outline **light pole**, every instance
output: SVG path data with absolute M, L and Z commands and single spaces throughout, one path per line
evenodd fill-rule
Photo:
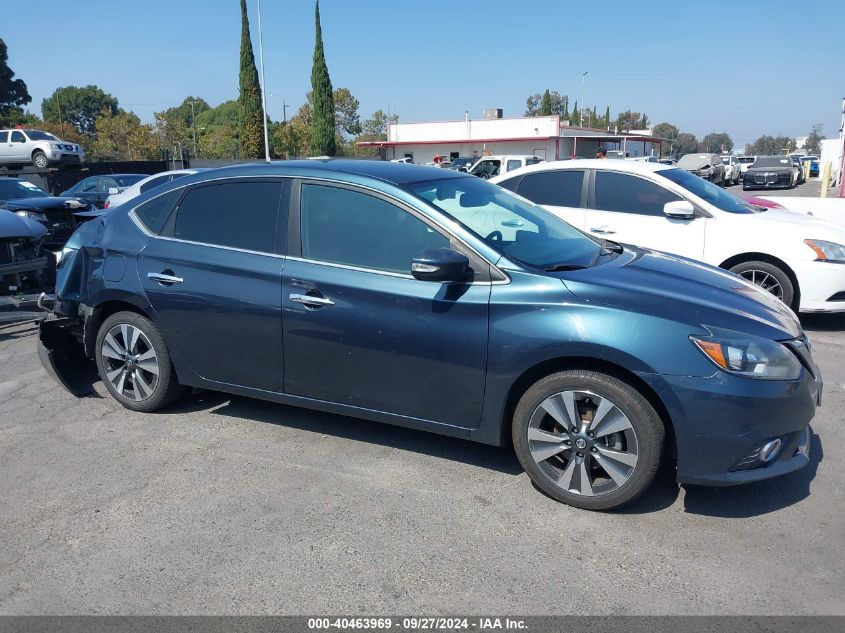
M 584 71 L 581 76 L 581 109 L 579 113 L 579 125 L 583 128 L 583 116 L 584 110 L 586 106 L 584 99 L 585 78 L 589 71 Z
M 277 98 L 281 98 L 282 100 L 283 119 L 283 123 L 286 124 L 287 120 L 286 119 L 286 110 L 292 107 L 286 103 L 285 99 L 281 96 L 273 94 L 268 95 L 271 97 Z
M 261 0 L 257 0 L 258 23 L 259 37 L 259 48 L 261 73 L 262 95 L 263 128 L 264 134 L 265 158 L 266 162 L 270 162 L 267 120 L 266 95 L 266 86 L 264 70 L 263 43 L 263 34 L 261 22 Z
M 56 98 L 58 113 L 60 124 L 61 136 L 64 141 L 64 131 L 60 100 L 59 96 L 60 92 L 60 89 L 56 89 Z

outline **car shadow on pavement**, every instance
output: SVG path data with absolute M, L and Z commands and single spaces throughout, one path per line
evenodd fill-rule
M 688 513 L 725 518 L 748 518 L 776 511 L 797 503 L 811 494 L 811 484 L 817 473 L 818 465 L 825 457 L 819 436 L 813 432 L 810 445 L 810 463 L 802 470 L 769 480 L 732 487 L 717 487 L 685 486 L 684 507 Z
M 517 475 L 522 473 L 522 468 L 511 448 L 496 447 L 427 432 L 359 419 L 221 393 L 202 391 L 167 409 L 167 413 L 174 413 L 212 409 L 212 413 L 230 416 L 247 420 L 284 426 L 327 435 L 429 455 L 440 458 L 498 471 L 506 474 Z
M 841 331 L 845 330 L 845 313 L 808 314 L 800 314 L 800 320 L 803 328 L 809 332 L 816 331 Z

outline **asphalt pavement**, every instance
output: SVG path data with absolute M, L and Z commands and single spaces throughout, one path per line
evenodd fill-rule
M 147 415 L 127 411 L 108 398 L 99 382 L 94 396 L 77 400 L 56 386 L 41 369 L 35 352 L 35 323 L 0 325 L 0 614 L 398 614 L 845 614 L 845 459 L 845 316 L 805 318 L 826 383 L 824 402 L 813 424 L 812 464 L 802 471 L 773 481 L 726 489 L 676 486 L 667 466 L 650 492 L 622 512 L 594 513 L 559 504 L 534 489 L 511 451 L 384 425 L 208 392 L 195 394 L 163 413 Z

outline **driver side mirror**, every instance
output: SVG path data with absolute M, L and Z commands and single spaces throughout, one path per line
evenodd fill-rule
M 111 195 L 116 195 L 120 193 L 119 188 L 115 187 L 110 187 L 108 190 L 108 194 Z
M 469 261 L 466 256 L 450 248 L 438 248 L 425 251 L 413 259 L 411 265 L 411 272 L 414 278 L 424 281 L 459 282 L 466 280 L 469 270 Z
M 682 200 L 669 202 L 664 205 L 663 211 L 666 216 L 672 219 L 683 219 L 687 220 L 695 218 L 695 207 L 688 201 Z

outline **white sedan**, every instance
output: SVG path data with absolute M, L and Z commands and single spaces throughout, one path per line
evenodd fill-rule
M 161 172 L 140 180 L 133 185 L 122 190 L 115 189 L 109 189 L 109 195 L 105 202 L 105 208 L 111 208 L 125 203 L 130 200 L 155 187 L 165 184 L 182 177 L 205 170 L 201 168 L 194 169 L 184 169 Z
M 597 237 L 681 255 L 732 271 L 761 286 L 799 312 L 845 312 L 845 228 L 807 216 L 779 210 L 763 211 L 719 187 L 685 171 L 665 165 L 639 162 L 598 160 L 574 160 L 544 163 L 511 172 L 490 180 L 548 209 L 571 224 Z

